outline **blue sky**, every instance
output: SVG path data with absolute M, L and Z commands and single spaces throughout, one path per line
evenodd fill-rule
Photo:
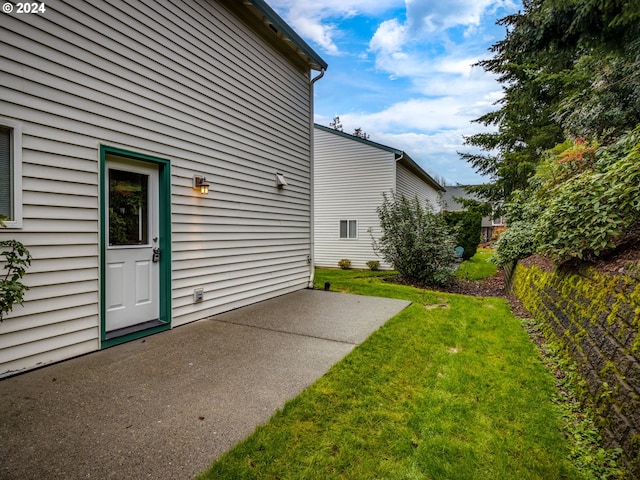
M 345 132 L 352 133 L 358 126 L 370 135 L 370 140 L 404 150 L 430 174 L 443 178 L 451 185 L 481 183 L 488 180 L 481 177 L 457 155 L 456 151 L 472 151 L 463 144 L 463 136 L 485 131 L 484 127 L 470 121 L 498 107 L 492 104 L 502 96 L 502 88 L 492 76 L 472 64 L 491 55 L 487 48 L 505 36 L 505 28 L 495 25 L 496 20 L 521 9 L 520 0 L 268 0 L 271 7 L 328 62 L 329 67 L 324 77 L 315 84 L 315 122 L 326 126 L 338 114 Z

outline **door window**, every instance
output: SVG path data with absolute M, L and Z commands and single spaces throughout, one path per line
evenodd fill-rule
M 132 172 L 109 169 L 109 246 L 140 245 L 149 245 L 149 238 L 148 175 Z

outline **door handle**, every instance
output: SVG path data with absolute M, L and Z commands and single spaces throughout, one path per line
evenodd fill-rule
M 159 262 L 160 258 L 160 248 L 158 247 L 154 247 L 153 250 L 152 261 L 155 263 Z

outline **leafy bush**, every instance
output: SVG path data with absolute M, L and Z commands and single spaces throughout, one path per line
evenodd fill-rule
M 493 262 L 500 267 L 502 267 L 520 259 L 525 258 L 535 253 L 536 249 L 533 240 L 533 224 L 521 221 L 517 221 L 509 225 L 509 226 L 499 237 L 495 245 L 496 252 L 492 258 Z
M 376 260 L 370 260 L 372 261 L 367 261 L 366 263 L 368 267 L 371 271 L 377 271 L 379 270 L 380 262 Z
M 351 266 L 351 261 L 348 259 L 342 259 L 338 262 L 338 266 L 342 269 L 345 270 L 350 268 Z
M 457 227 L 456 241 L 459 246 L 463 247 L 464 251 L 462 256 L 463 260 L 468 260 L 476 254 L 478 246 L 480 242 L 482 229 L 482 218 L 479 213 L 470 211 L 461 211 L 457 212 L 445 212 L 444 217 L 447 223 L 451 227 Z
M 622 137 L 614 145 L 604 146 L 578 139 L 566 141 L 547 153 L 549 157 L 539 166 L 526 191 L 516 191 L 507 205 L 509 226 L 496 243 L 496 264 L 503 265 L 536 252 L 547 256 L 559 263 L 575 258 L 582 259 L 591 259 L 600 255 L 604 249 L 616 248 L 628 235 L 640 235 L 640 197 L 638 193 L 640 182 L 640 125 L 635 130 Z
M 548 182 L 541 190 L 544 196 L 538 195 L 545 207 L 536 224 L 534 232 L 539 251 L 559 261 L 575 258 L 582 259 L 596 257 L 606 248 L 614 248 L 623 235 L 640 230 L 640 127 L 633 132 L 625 136 L 615 145 L 598 149 L 594 161 L 559 183 Z M 562 162 L 567 157 L 562 154 L 557 157 L 556 162 Z
M 383 194 L 383 203 L 377 209 L 383 234 L 378 240 L 373 242 L 373 249 L 396 268 L 402 276 L 411 281 L 441 285 L 449 283 L 453 280 L 456 266 L 455 248 L 456 244 L 455 237 L 446 223 L 442 214 L 435 213 L 429 203 L 424 209 L 416 197 L 411 202 L 403 196 Z
M 495 254 L 491 261 L 502 267 L 520 259 L 525 258 L 536 252 L 537 246 L 533 237 L 535 224 L 541 213 L 541 206 L 531 191 L 516 190 L 512 193 L 510 202 L 505 205 L 509 221 L 508 228 L 504 229 L 498 237 L 494 246 Z
M 20 279 L 25 275 L 26 269 L 31 263 L 31 256 L 29 252 L 23 244 L 15 240 L 4 240 L 0 242 L 0 257 L 4 257 L 4 269 L 7 271 L 3 278 L 0 278 L 0 322 L 2 322 L 5 315 L 11 311 L 15 303 L 22 304 L 24 293 L 29 287 L 21 283 Z M 4 225 L 0 217 L 0 227 Z

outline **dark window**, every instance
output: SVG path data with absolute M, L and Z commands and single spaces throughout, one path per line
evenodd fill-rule
M 14 220 L 14 210 L 13 199 L 14 195 L 13 188 L 13 149 L 12 145 L 13 129 L 5 126 L 0 126 L 0 214 L 6 217 L 10 220 Z
M 109 169 L 109 245 L 115 246 L 122 245 L 149 245 L 148 185 L 148 175 L 120 170 Z
M 346 238 L 353 239 L 357 238 L 357 220 L 340 220 L 340 238 Z

